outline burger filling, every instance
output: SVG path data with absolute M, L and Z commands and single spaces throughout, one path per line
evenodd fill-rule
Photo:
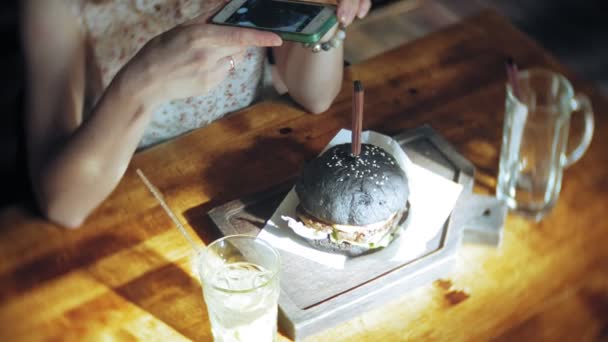
M 403 211 L 395 213 L 385 220 L 362 226 L 344 225 L 325 222 L 308 213 L 299 205 L 296 210 L 296 214 L 306 228 L 314 231 L 316 235 L 328 235 L 333 242 L 339 243 L 346 242 L 351 244 L 364 246 L 368 248 L 384 247 L 389 244 L 392 239 L 392 234 L 395 230 L 404 213 Z

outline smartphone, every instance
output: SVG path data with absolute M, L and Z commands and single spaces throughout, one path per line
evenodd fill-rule
M 277 0 L 232 0 L 218 13 L 212 18 L 212 23 L 223 25 L 252 28 L 274 32 L 286 40 L 304 43 L 316 43 L 337 23 L 335 6 L 324 4 L 305 2 Z

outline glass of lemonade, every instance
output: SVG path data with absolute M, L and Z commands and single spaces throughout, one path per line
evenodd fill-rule
M 198 255 L 197 270 L 202 282 L 203 292 L 209 315 L 214 340 L 218 342 L 241 341 L 275 341 L 277 333 L 277 316 L 278 308 L 280 260 L 279 253 L 266 242 L 253 236 L 243 235 L 230 235 L 215 241 Z

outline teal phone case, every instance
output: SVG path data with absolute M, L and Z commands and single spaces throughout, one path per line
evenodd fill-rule
M 315 43 L 321 39 L 337 22 L 337 19 L 335 15 L 333 15 L 322 25 L 319 31 L 313 34 L 306 35 L 306 34 L 297 33 L 285 32 L 270 30 L 269 31 L 277 33 L 283 40 L 292 41 L 303 43 Z
M 337 23 L 337 19 L 335 15 L 331 15 L 325 23 L 321 26 L 319 31 L 312 34 L 306 34 L 280 31 L 276 30 L 261 28 L 254 28 L 260 30 L 269 31 L 277 34 L 284 40 L 289 41 L 293 41 L 303 43 L 316 43 Z M 216 22 L 214 17 L 212 23 L 220 25 L 230 26 L 237 27 L 244 27 L 238 25 L 222 22 Z M 246 28 L 252 28 L 250 27 L 245 27 Z

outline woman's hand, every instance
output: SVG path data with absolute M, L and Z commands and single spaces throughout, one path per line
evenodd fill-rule
M 371 7 L 371 0 L 339 0 L 338 3 L 337 16 L 341 24 L 347 26 L 351 24 L 356 17 L 360 19 L 365 17 L 368 13 Z
M 169 100 L 203 95 L 219 83 L 224 80 L 232 68 L 233 64 L 237 67 L 242 60 L 246 48 L 250 46 L 280 46 L 282 42 L 281 38 L 273 33 L 249 29 L 231 27 L 207 24 L 201 19 L 196 19 L 166 32 L 149 41 L 119 73 L 120 81 L 120 87 L 127 85 L 126 93 L 136 94 L 147 107 L 155 106 Z

